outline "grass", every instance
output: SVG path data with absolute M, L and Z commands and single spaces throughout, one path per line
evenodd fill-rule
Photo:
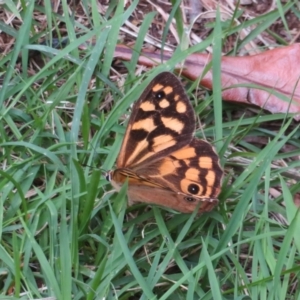
M 270 24 L 279 19 L 286 27 L 285 12 L 294 12 L 299 16 L 299 7 L 292 1 L 265 15 L 261 15 L 239 24 L 234 19 L 223 21 L 221 17 L 213 21 L 214 31 L 203 41 L 187 48 L 186 41 L 190 38 L 184 35 L 182 13 L 171 11 L 180 26 L 180 42 L 168 63 L 147 70 L 144 76 L 135 75 L 143 70 L 137 63 L 137 55 L 120 67 L 113 62 L 114 49 L 123 37 L 124 23 L 135 10 L 139 1 L 132 2 L 125 7 L 113 1 L 101 15 L 96 12 L 98 8 L 94 1 L 82 1 L 83 20 L 71 14 L 66 2 L 62 1 L 61 12 L 52 12 L 50 1 L 45 1 L 45 6 L 39 6 L 33 1 L 17 6 L 15 1 L 9 1 L 2 9 L 15 15 L 14 21 L 22 20 L 22 26 L 11 26 L 0 20 L 0 30 L 16 40 L 0 61 L 0 75 L 3 80 L 0 95 L 0 299 L 272 299 L 299 299 L 300 217 L 293 201 L 300 189 L 299 170 L 300 133 L 298 124 L 289 117 L 281 114 L 269 114 L 259 109 L 222 102 L 219 78 L 221 50 L 229 37 L 237 37 L 249 25 L 256 25 L 256 30 L 243 39 L 237 38 L 231 53 L 237 53 L 264 31 L 271 31 Z M 102 171 L 113 168 L 124 133 L 124 124 L 130 111 L 129 107 L 139 96 L 154 75 L 165 70 L 171 70 L 191 53 L 204 50 L 213 45 L 214 94 L 203 93 L 203 99 L 197 99 L 187 87 L 192 102 L 203 127 L 198 124 L 196 135 L 215 143 L 225 170 L 223 187 L 218 208 L 202 216 L 180 214 L 156 207 L 148 207 L 142 204 L 126 208 L 126 185 L 117 195 L 102 175 Z M 157 21 L 151 12 L 141 25 L 139 33 L 133 38 L 136 53 L 140 53 L 149 25 Z M 50 43 L 68 37 L 68 43 L 59 49 Z M 33 12 L 45 20 L 44 27 L 33 17 Z M 274 42 L 278 46 L 288 43 L 282 37 Z M 40 65 L 32 65 L 33 58 L 39 58 L 42 52 Z M 167 28 L 160 43 L 167 44 Z M 252 142 L 254 137 L 263 143 Z M 239 11 L 234 14 L 240 17 Z

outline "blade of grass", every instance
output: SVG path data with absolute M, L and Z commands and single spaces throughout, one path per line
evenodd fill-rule
M 215 144 L 218 152 L 220 152 L 223 145 L 222 119 L 222 96 L 221 85 L 222 87 L 221 80 L 221 65 L 222 43 L 222 31 L 220 17 L 220 12 L 217 8 L 216 18 L 215 29 L 214 28 L 213 49 L 212 69 L 213 75 L 213 92 L 214 112 L 215 122 L 216 138 L 216 142 Z

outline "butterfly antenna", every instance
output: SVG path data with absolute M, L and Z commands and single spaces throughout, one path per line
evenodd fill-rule
M 101 168 L 97 168 L 86 164 L 81 164 L 82 166 L 91 168 L 92 169 L 97 169 L 101 171 L 103 176 L 105 176 L 107 174 L 107 170 Z

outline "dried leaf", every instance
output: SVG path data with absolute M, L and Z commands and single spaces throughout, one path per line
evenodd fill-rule
M 300 85 L 299 81 L 300 77 L 300 44 L 293 45 L 266 51 L 257 55 L 240 57 L 232 57 L 226 56 L 222 57 L 221 74 L 223 94 L 222 95 L 223 100 L 247 103 L 257 105 L 274 113 L 296 113 L 295 119 L 300 121 Z M 203 75 L 200 83 L 211 90 L 212 87 L 212 73 L 210 69 L 204 76 L 203 71 L 212 58 L 210 54 L 203 54 L 198 53 L 190 55 L 185 61 L 182 74 L 189 78 L 194 80 Z M 156 63 L 161 63 L 161 57 L 160 53 L 143 52 L 139 59 L 139 63 L 148 66 L 152 66 Z M 131 50 L 123 45 L 116 48 L 115 56 L 127 60 L 131 58 Z M 172 53 L 168 52 L 164 52 L 163 61 L 167 61 L 171 57 Z

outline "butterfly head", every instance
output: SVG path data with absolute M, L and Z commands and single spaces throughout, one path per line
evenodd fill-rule
M 113 171 L 109 171 L 107 172 L 106 172 L 103 174 L 106 180 L 110 182 L 111 182 L 112 178 L 112 175 Z

